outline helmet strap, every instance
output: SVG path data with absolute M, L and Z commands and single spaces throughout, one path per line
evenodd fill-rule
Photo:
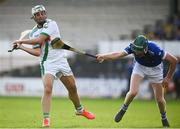
M 147 53 L 148 49 L 147 46 L 144 50 L 144 53 Z

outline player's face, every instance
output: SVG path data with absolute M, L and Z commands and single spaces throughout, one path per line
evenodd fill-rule
M 46 12 L 44 11 L 40 11 L 42 12 L 39 12 L 35 14 L 34 15 L 34 19 L 37 24 L 41 24 L 44 23 L 47 17 Z
M 144 51 L 136 51 L 138 52 L 134 52 L 135 56 L 139 57 L 143 57 L 145 55 Z
M 134 55 L 138 57 L 142 57 L 145 56 L 146 52 L 147 54 L 148 49 L 147 46 L 143 51 L 138 51 L 134 52 Z

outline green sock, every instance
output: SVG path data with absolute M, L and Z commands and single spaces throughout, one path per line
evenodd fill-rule
M 49 113 L 43 113 L 43 118 L 49 118 Z
M 84 108 L 82 108 L 84 107 L 80 105 L 79 107 L 76 107 L 76 109 L 78 112 L 82 112 Z

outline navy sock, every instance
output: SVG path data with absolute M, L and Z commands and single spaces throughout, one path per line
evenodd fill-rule
M 122 104 L 124 105 L 120 108 L 125 111 L 128 109 L 128 105 L 124 104 Z
M 167 119 L 166 112 L 162 112 L 161 115 L 162 120 L 163 120 Z

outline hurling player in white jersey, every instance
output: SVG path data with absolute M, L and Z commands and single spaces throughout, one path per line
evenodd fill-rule
M 44 89 L 44 94 L 42 97 L 42 103 L 43 121 L 42 126 L 45 127 L 49 127 L 50 125 L 50 114 L 49 116 L 50 110 L 51 98 L 52 94 L 53 82 L 56 77 L 60 79 L 68 91 L 70 100 L 72 101 L 75 107 L 76 111 L 76 115 L 81 115 L 87 118 L 88 119 L 94 119 L 95 117 L 92 113 L 85 110 L 81 104 L 80 101 L 77 91 L 76 85 L 75 83 L 75 79 L 66 58 L 65 59 L 63 50 L 56 50 L 51 48 L 50 42 L 56 37 L 60 37 L 60 35 L 58 27 L 55 21 L 48 19 L 47 18 L 46 10 L 44 6 L 42 5 L 38 5 L 32 8 L 32 18 L 37 24 L 32 30 L 29 36 L 31 38 L 29 39 L 19 40 L 14 42 L 14 46 L 17 45 L 17 49 L 19 49 L 23 50 L 32 55 L 41 57 L 40 59 L 41 73 L 43 81 Z M 33 45 L 33 49 L 25 47 L 21 44 L 26 44 Z

